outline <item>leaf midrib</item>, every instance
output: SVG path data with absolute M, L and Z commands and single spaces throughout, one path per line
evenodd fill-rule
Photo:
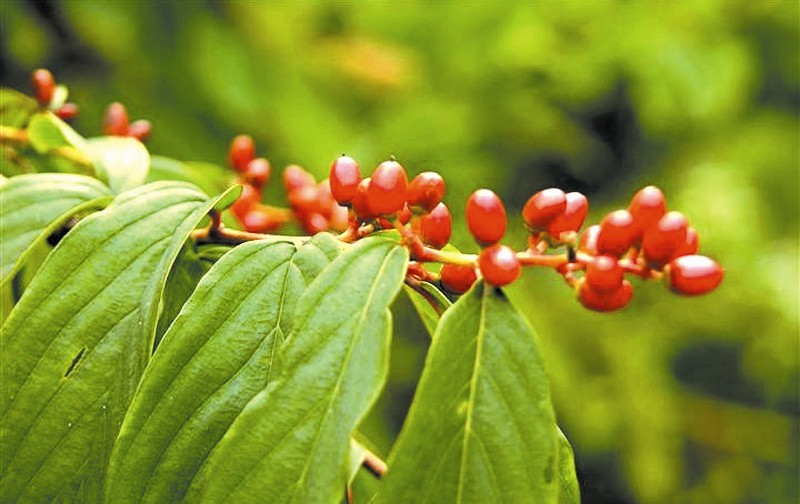
M 357 329 L 362 327 L 370 308 L 370 302 L 373 298 L 377 287 L 394 254 L 398 253 L 399 249 L 393 249 L 384 258 L 372 284 L 364 304 L 364 308 L 359 315 L 359 319 L 356 325 Z M 364 333 L 359 330 L 359 337 L 350 341 L 353 341 L 348 347 L 346 355 L 342 362 L 333 391 L 329 396 L 326 411 L 330 411 L 330 408 L 340 389 L 344 374 L 347 369 L 346 363 L 350 362 L 353 350 L 357 345 Z M 308 472 L 309 465 L 307 457 L 306 462 L 303 467 L 303 472 L 295 485 L 290 498 L 291 502 L 294 502 L 297 490 L 301 487 L 304 482 Z M 312 443 L 312 453 L 316 451 L 317 446 L 322 433 L 322 429 L 318 429 L 315 437 Z M 324 424 L 328 417 L 327 413 L 321 420 Z

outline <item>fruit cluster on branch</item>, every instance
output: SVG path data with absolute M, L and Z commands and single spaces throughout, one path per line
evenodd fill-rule
M 521 215 L 530 234 L 526 249 L 518 251 L 501 242 L 507 227 L 506 210 L 500 198 L 489 189 L 477 189 L 466 202 L 466 218 L 469 230 L 481 249 L 479 254 L 463 254 L 448 247 L 452 228 L 451 213 L 444 202 L 445 182 L 440 174 L 429 171 L 421 172 L 409 181 L 405 168 L 393 158 L 380 163 L 368 177 L 362 177 L 360 166 L 353 158 L 343 155 L 332 163 L 328 179 L 317 183 L 312 175 L 297 165 L 286 167 L 284 182 L 292 212 L 260 203 L 261 189 L 269 177 L 269 163 L 263 158 L 256 158 L 253 139 L 243 134 L 233 140 L 229 153 L 229 163 L 239 174 L 245 190 L 231 209 L 247 232 L 273 232 L 292 217 L 310 234 L 326 230 L 340 231 L 339 239 L 347 243 L 382 230 L 396 230 L 412 255 L 406 281 L 413 286 L 425 281 L 438 282 L 445 291 L 456 295 L 465 293 L 479 277 L 496 286 L 508 285 L 517 279 L 526 265 L 551 267 L 575 289 L 579 300 L 585 307 L 598 311 L 612 311 L 627 305 L 634 291 L 625 274 L 631 274 L 646 279 L 665 279 L 676 293 L 687 295 L 705 294 L 716 288 L 723 278 L 723 269 L 712 259 L 698 255 L 699 241 L 697 233 L 679 211 L 668 211 L 663 192 L 653 185 L 636 192 L 628 208 L 611 212 L 598 224 L 579 232 L 588 213 L 588 200 L 583 194 L 550 188 L 537 192 L 525 204 Z M 442 263 L 439 273 L 427 269 L 425 263 Z

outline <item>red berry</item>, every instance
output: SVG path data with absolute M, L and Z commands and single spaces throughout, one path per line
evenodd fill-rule
M 419 174 L 412 179 L 408 187 L 407 202 L 409 206 L 421 208 L 428 212 L 432 211 L 441 201 L 445 192 L 445 182 L 441 175 L 435 172 L 426 171 Z
M 372 174 L 371 179 L 367 192 L 367 201 L 370 208 L 375 214 L 392 214 L 401 210 L 406 201 L 408 183 L 405 169 L 397 162 L 392 160 L 390 161 L 385 161 L 376 168 Z
M 239 198 L 235 201 L 231 207 L 231 211 L 242 221 L 245 216 L 260 199 L 260 193 L 256 188 L 249 184 L 245 184 Z
M 523 218 L 526 224 L 533 230 L 546 230 L 548 226 L 555 218 L 564 213 L 567 205 L 566 195 L 561 189 L 553 188 L 549 188 L 538 192 L 531 197 L 526 203 L 522 212 Z
M 253 138 L 248 135 L 237 135 L 232 141 L 229 148 L 228 159 L 229 165 L 237 171 L 244 173 L 246 171 L 248 163 L 255 158 L 255 146 Z
M 450 264 L 444 264 L 441 269 L 440 274 L 440 281 L 443 288 L 448 292 L 455 294 L 462 294 L 468 291 L 475 282 L 477 278 L 474 266 L 466 266 Z
M 617 258 L 606 255 L 600 255 L 587 265 L 585 278 L 588 285 L 592 290 L 598 293 L 608 293 L 613 292 L 620 288 L 623 282 L 624 270 L 618 263 Z
M 636 235 L 636 227 L 634 223 L 632 215 L 626 210 L 617 210 L 605 216 L 601 222 L 597 238 L 597 252 L 600 254 L 606 254 L 619 257 L 625 253 L 632 245 Z
M 707 293 L 715 289 L 723 279 L 724 272 L 720 265 L 715 261 L 705 256 L 699 255 L 685 255 L 677 258 L 669 264 L 668 271 L 670 283 L 673 291 L 685 295 L 699 295 Z
M 361 180 L 361 175 L 359 166 L 353 158 L 343 155 L 333 162 L 330 169 L 330 185 L 333 197 L 338 203 L 344 205 L 350 203 L 356 192 L 358 185 Z
M 579 288 L 578 293 L 579 301 L 587 308 L 596 311 L 602 312 L 613 311 L 621 308 L 628 304 L 632 297 L 632 285 L 627 280 L 623 280 L 621 286 L 614 291 L 603 293 L 593 290 L 589 285 L 587 281 L 582 282 Z
M 334 203 L 332 206 L 331 214 L 329 222 L 329 228 L 340 232 L 348 229 L 349 217 L 349 213 L 347 208 Z
M 507 223 L 506 211 L 499 197 L 489 189 L 479 189 L 474 192 L 467 201 L 466 212 L 467 223 L 471 233 L 480 244 L 492 244 L 498 242 L 504 235 Z
M 32 75 L 32 84 L 35 96 L 40 105 L 44 106 L 49 105 L 53 98 L 55 90 L 55 81 L 51 72 L 45 69 L 36 69 Z
M 687 232 L 686 241 L 680 245 L 673 255 L 673 259 L 682 256 L 696 254 L 699 250 L 699 236 L 693 227 L 688 227 Z
M 298 216 L 300 216 L 312 213 L 318 213 L 319 207 L 318 191 L 316 186 L 303 186 L 297 188 L 289 193 L 289 203 L 294 213 Z
M 75 118 L 79 113 L 79 108 L 77 104 L 71 102 L 67 102 L 60 107 L 56 110 L 54 112 L 59 118 L 65 121 L 68 121 Z
M 103 130 L 104 134 L 115 136 L 127 136 L 129 132 L 129 121 L 127 111 L 123 104 L 116 102 L 112 102 L 107 108 L 104 115 Z
M 259 208 L 253 208 L 245 214 L 242 220 L 242 225 L 246 231 L 258 233 L 266 233 L 274 231 L 280 226 L 280 222 L 274 219 L 267 210 Z
M 561 233 L 573 231 L 577 231 L 582 226 L 588 212 L 588 200 L 584 195 L 578 192 L 570 192 L 565 195 L 566 201 L 566 205 L 564 211 L 553 219 L 550 223 L 547 229 L 549 234 L 557 239 Z
M 325 179 L 316 185 L 317 196 L 316 211 L 326 217 L 326 219 L 330 217 L 332 212 L 333 206 L 337 204 L 332 195 L 329 179 Z
M 648 229 L 642 240 L 642 250 L 648 262 L 658 265 L 662 265 L 668 262 L 673 258 L 675 253 L 687 240 L 688 220 L 681 212 L 671 211 L 662 216 L 655 225 Z
M 520 276 L 521 270 L 521 265 L 513 249 L 505 245 L 499 244 L 495 244 L 481 251 L 479 258 L 479 268 L 486 282 L 496 286 L 504 286 L 514 281 Z
M 633 197 L 628 209 L 631 214 L 638 229 L 639 238 L 649 229 L 657 223 L 658 221 L 666 212 L 667 207 L 665 198 L 662 191 L 657 187 L 651 185 L 639 190 Z
M 447 206 L 443 203 L 439 203 L 431 212 L 421 217 L 419 222 L 420 226 L 420 232 L 423 242 L 435 248 L 439 249 L 445 246 L 449 241 L 451 233 L 451 215 Z
M 146 141 L 150 136 L 152 127 L 150 121 L 146 120 L 137 120 L 130 124 L 128 131 L 128 136 L 134 137 L 142 142 Z
M 251 184 L 259 188 L 263 187 L 268 180 L 271 172 L 271 167 L 269 162 L 264 158 L 255 158 L 247 164 L 245 175 L 245 179 Z
M 363 179 L 359 184 L 355 195 L 351 201 L 352 207 L 358 218 L 362 221 L 367 221 L 372 220 L 378 217 L 370 208 L 368 204 L 367 197 L 368 189 L 371 184 L 371 176 Z
M 317 183 L 313 175 L 308 172 L 298 165 L 288 165 L 283 172 L 283 180 L 285 188 L 288 194 L 300 187 L 311 186 Z
M 599 233 L 600 227 L 599 225 L 592 225 L 585 229 L 581 236 L 578 249 L 591 255 L 597 255 L 597 238 Z
M 406 203 L 401 210 L 397 213 L 397 218 L 401 225 L 407 225 L 411 218 L 411 211 L 408 205 Z
M 328 229 L 329 225 L 327 219 L 322 214 L 314 212 L 306 215 L 301 219 L 301 223 L 304 230 L 308 233 L 313 235 Z

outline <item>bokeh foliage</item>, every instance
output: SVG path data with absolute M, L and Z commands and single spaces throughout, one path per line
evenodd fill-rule
M 549 185 L 586 192 L 593 205 L 591 221 L 626 202 L 638 187 L 654 182 L 663 188 L 672 207 L 684 211 L 701 234 L 702 249 L 727 267 L 726 280 L 717 292 L 702 299 L 680 299 L 659 286 L 636 284 L 633 304 L 620 313 L 599 315 L 582 310 L 561 280 L 548 271 L 528 271 L 508 293 L 540 332 L 559 420 L 573 444 L 585 502 L 788 502 L 798 495 L 798 420 L 800 416 L 798 310 L 798 115 L 800 111 L 799 8 L 791 1 L 577 2 L 233 2 L 11 2 L 0 6 L 0 74 L 3 85 L 26 90 L 28 74 L 36 67 L 50 67 L 83 110 L 75 128 L 88 136 L 99 134 L 102 111 L 111 100 L 123 100 L 134 118 L 146 117 L 155 123 L 150 152 L 180 159 L 223 163 L 228 141 L 239 132 L 251 133 L 276 168 L 297 162 L 323 178 L 331 161 L 343 151 L 359 160 L 367 170 L 393 153 L 413 174 L 428 168 L 442 172 L 449 184 L 446 199 L 456 219 L 454 243 L 464 250 L 475 250 L 463 223 L 463 203 L 470 192 L 482 185 L 501 193 L 514 216 L 530 194 Z M 385 455 L 411 396 L 427 343 L 423 326 L 401 305 L 395 324 L 418 329 L 418 337 L 396 341 L 388 393 L 366 429 Z M 524 244 L 524 232 L 517 216 L 508 243 Z M 266 196 L 277 204 L 285 201 L 276 182 Z

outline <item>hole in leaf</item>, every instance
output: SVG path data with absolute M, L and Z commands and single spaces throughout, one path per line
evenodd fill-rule
M 79 362 L 82 358 L 86 350 L 86 347 L 83 347 L 73 359 L 65 373 L 63 377 L 68 377 L 73 371 L 76 367 Z

